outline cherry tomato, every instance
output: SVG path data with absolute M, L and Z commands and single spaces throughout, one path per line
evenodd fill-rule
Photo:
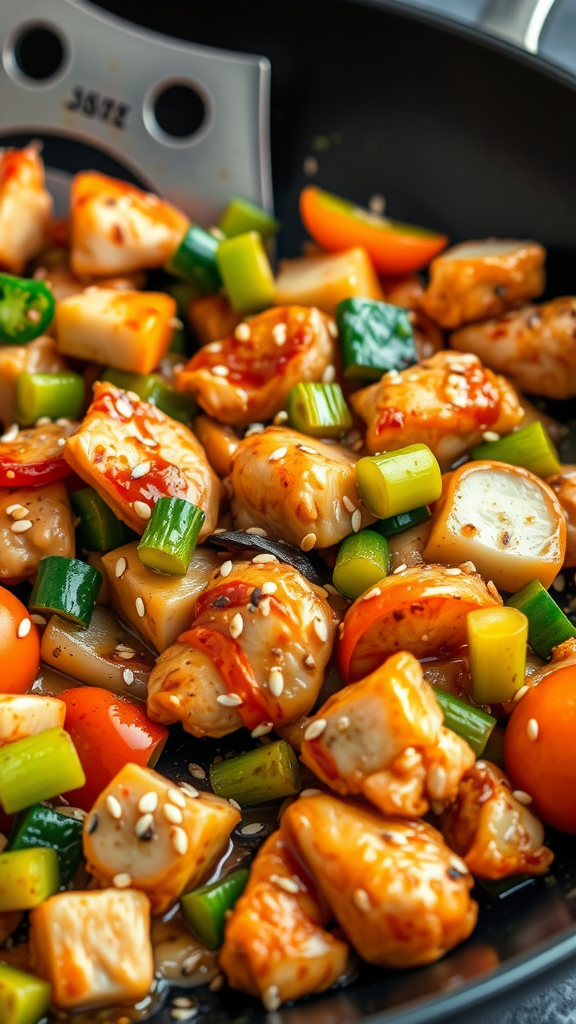
M 513 712 L 506 729 L 504 740 L 505 769 L 515 788 L 525 791 L 532 797 L 535 812 L 544 822 L 562 831 L 576 834 L 576 664 L 558 668 L 525 694 Z
M 97 797 L 125 764 L 131 762 L 144 766 L 155 763 L 169 734 L 166 727 L 153 722 L 147 715 L 143 704 L 117 695 L 98 687 L 86 686 L 64 691 L 60 696 L 67 706 L 65 728 L 71 736 L 88 779 L 83 787 L 66 794 L 70 803 L 87 811 L 91 808 Z
M 19 637 L 18 630 L 23 621 L 30 621 L 30 615 L 27 609 L 17 597 L 4 587 L 0 587 L 0 693 L 23 693 L 27 691 L 34 680 L 40 661 L 40 646 L 38 630 L 34 623 L 30 623 L 31 628 L 26 635 Z

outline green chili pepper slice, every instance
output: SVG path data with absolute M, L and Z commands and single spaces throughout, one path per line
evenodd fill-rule
M 53 320 L 55 311 L 55 302 L 53 294 L 44 282 L 21 278 L 0 272 L 0 341 L 5 344 L 27 344 L 45 332 Z

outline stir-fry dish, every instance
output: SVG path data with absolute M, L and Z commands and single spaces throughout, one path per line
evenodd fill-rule
M 576 296 L 544 300 L 546 250 L 531 240 L 472 240 L 449 248 L 446 236 L 370 213 L 310 185 L 301 194 L 300 213 L 311 240 L 302 256 L 273 264 L 274 218 L 242 198 L 232 198 L 217 227 L 203 229 L 162 198 L 90 170 L 75 175 L 67 219 L 55 220 L 38 147 L 0 152 L 0 885 L 0 1020 L 5 1024 L 37 1024 L 47 1015 L 107 1008 L 106 1021 L 140 1019 L 170 987 L 228 986 L 261 1000 L 267 1011 L 349 980 L 361 961 L 395 970 L 433 963 L 471 935 L 479 913 L 475 887 L 546 874 L 553 861 L 554 829 L 576 835 L 576 628 L 555 600 L 576 562 L 576 466 L 560 464 L 563 427 L 525 396 L 576 397 Z M 194 1001 L 172 989 L 172 1019 L 193 1019 Z

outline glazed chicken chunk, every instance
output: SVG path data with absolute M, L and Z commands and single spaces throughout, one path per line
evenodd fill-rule
M 49 555 L 57 555 L 74 558 L 75 548 L 75 539 L 72 514 L 66 489 L 61 481 L 42 486 L 17 488 L 0 488 L 0 581 L 13 583 L 35 576 L 40 560 Z
M 196 736 L 220 737 L 245 725 L 258 736 L 277 726 L 290 724 L 309 712 L 316 700 L 332 648 L 337 620 L 322 590 L 309 582 L 294 568 L 271 559 L 270 555 L 257 555 L 251 562 L 225 563 L 213 575 L 206 589 L 197 601 L 191 628 L 159 657 L 149 679 L 148 712 L 152 719 L 168 724 L 181 720 L 185 730 Z
M 529 305 L 517 311 L 462 328 L 450 336 L 451 347 L 461 352 L 474 353 L 488 366 L 511 377 L 523 391 L 555 399 L 567 399 L 576 395 L 576 297 L 560 297 L 539 305 Z
M 457 328 L 462 324 L 501 314 L 543 293 L 545 283 L 544 264 L 546 253 L 543 247 L 533 242 L 501 239 L 489 239 L 459 244 L 445 251 L 431 263 L 429 285 L 420 302 L 424 312 L 444 328 Z
M 30 145 L 21 150 L 6 149 L 0 150 L 0 268 L 17 275 L 22 275 L 28 261 L 37 255 L 46 242 L 46 233 L 52 210 L 52 198 L 45 186 L 43 164 L 36 145 Z
M 450 847 L 461 855 L 472 873 L 481 878 L 498 879 L 520 873 L 533 875 L 546 874 L 553 859 L 553 853 L 543 845 L 544 835 L 543 826 L 530 808 L 517 799 L 505 774 L 499 768 L 487 761 L 479 759 L 461 780 L 456 800 L 442 815 L 441 823 L 442 831 Z
M 431 801 L 447 803 L 455 799 L 462 776 L 474 763 L 475 755 L 466 742 L 443 726 L 443 715 L 430 685 L 424 680 L 421 665 L 410 653 L 402 652 L 393 656 L 362 681 L 349 685 L 330 698 L 311 720 L 304 735 L 300 759 L 323 781 L 341 795 L 362 794 L 385 813 L 420 817 L 428 812 Z
M 321 441 L 284 427 L 270 427 L 263 432 L 250 435 L 239 444 L 232 458 L 231 482 L 233 491 L 232 507 L 236 528 L 242 530 L 255 525 L 265 529 L 269 537 L 288 541 L 307 550 L 315 546 L 322 548 L 337 544 L 347 536 L 374 521 L 361 502 L 357 488 L 355 468 L 357 457 L 342 445 Z
M 549 485 L 555 493 L 562 508 L 566 522 L 566 549 L 564 563 L 564 568 L 573 568 L 576 564 L 576 465 L 563 465 L 560 473 L 554 476 L 547 481 Z
M 283 306 L 260 314 L 247 323 L 241 323 L 231 335 L 201 348 L 178 375 L 176 381 L 177 389 L 195 395 L 200 405 L 209 415 L 225 424 L 246 425 L 254 421 L 269 420 L 283 408 L 287 394 L 294 385 L 303 381 L 320 381 L 325 370 L 334 362 L 334 342 L 329 332 L 327 319 L 318 309 L 299 306 Z
M 380 381 L 351 395 L 350 400 L 354 410 L 367 422 L 366 447 L 372 453 L 401 448 L 424 440 L 434 453 L 444 471 L 449 469 L 453 462 L 481 440 L 485 431 L 507 434 L 522 421 L 523 412 L 517 394 L 504 378 L 483 367 L 479 359 L 472 354 L 441 351 L 414 367 L 399 372 L 388 372 Z

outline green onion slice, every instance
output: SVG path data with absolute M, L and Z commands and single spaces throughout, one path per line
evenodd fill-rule
M 470 452 L 473 460 L 494 460 L 522 467 L 544 479 L 560 472 L 561 468 L 558 452 L 543 425 L 540 421 L 536 421 L 495 441 L 487 442 L 474 447 Z
M 374 586 L 388 574 L 391 556 L 389 546 L 385 537 L 371 529 L 365 529 L 349 536 L 340 544 L 333 574 L 333 584 L 343 595 L 353 600 Z
M 161 497 L 155 505 L 137 549 L 140 560 L 146 567 L 171 575 L 182 576 L 186 574 L 196 547 L 197 540 L 205 519 L 205 513 L 191 502 L 181 498 Z
M 576 629 L 539 581 L 535 579 L 523 587 L 508 599 L 507 604 L 522 611 L 528 619 L 528 644 L 540 657 L 547 659 L 551 656 L 553 648 L 567 640 L 576 637 Z
M 218 795 L 228 799 L 234 799 L 243 808 L 265 801 L 282 798 L 296 794 L 300 789 L 300 771 L 298 761 L 292 747 L 283 740 L 279 740 L 210 766 L 210 779 L 213 790 Z
M 357 483 L 360 495 L 366 507 L 377 518 L 386 519 L 436 501 L 440 497 L 442 490 L 442 479 L 439 465 L 431 450 L 424 444 L 415 444 L 405 448 L 359 459 L 356 468 Z
M 347 432 L 352 426 L 352 417 L 347 405 L 340 385 L 335 383 L 326 384 L 320 383 L 299 383 L 289 390 L 286 402 L 286 407 L 290 424 L 294 429 L 314 437 L 338 438 Z

